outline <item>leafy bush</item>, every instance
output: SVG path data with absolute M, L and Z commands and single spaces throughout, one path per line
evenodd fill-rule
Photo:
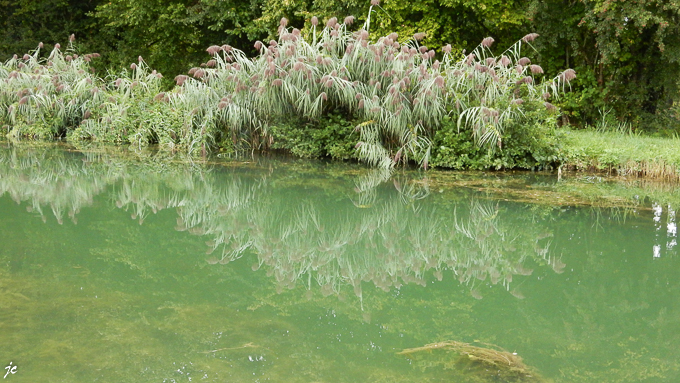
M 359 135 L 355 129 L 356 122 L 346 120 L 342 113 L 332 112 L 323 119 L 314 124 L 298 119 L 287 119 L 286 121 L 273 124 L 269 127 L 269 134 L 272 139 L 271 148 L 288 152 L 303 158 L 318 158 L 327 157 L 340 160 L 357 159 L 354 148 Z
M 499 170 L 516 168 L 531 169 L 542 169 L 555 166 L 562 162 L 562 142 L 564 134 L 555 127 L 555 116 L 541 119 L 542 110 L 527 111 L 527 121 L 516 121 L 512 123 L 505 129 L 502 139 L 502 148 L 482 147 L 475 144 L 472 130 L 468 129 L 458 130 L 457 124 L 448 117 L 445 117 L 440 128 L 433 137 L 432 166 L 456 169 L 474 169 L 478 170 L 491 169 Z

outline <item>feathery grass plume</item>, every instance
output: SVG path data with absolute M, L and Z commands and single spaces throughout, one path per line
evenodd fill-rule
M 538 36 L 539 38 L 539 34 L 535 33 L 530 33 L 526 35 L 521 39 L 521 40 L 528 43 L 534 41 Z
M 483 39 L 481 44 L 483 47 L 490 48 L 492 44 L 493 44 L 495 40 L 491 37 L 488 37 Z

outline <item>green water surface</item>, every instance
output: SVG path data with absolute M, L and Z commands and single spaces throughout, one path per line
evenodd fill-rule
M 368 169 L 360 165 L 267 158 L 193 160 L 161 153 L 100 147 L 76 148 L 64 145 L 25 145 L 2 143 L 0 150 L 0 365 L 18 367 L 3 382 L 680 382 L 680 265 L 676 243 L 675 209 L 680 198 L 673 185 L 608 180 L 592 176 L 557 180 L 555 176 L 530 174 L 477 174 Z M 504 367 L 481 363 L 453 349 L 422 350 L 405 355 L 398 352 L 439 342 L 461 342 L 520 356 L 531 374 L 503 374 Z

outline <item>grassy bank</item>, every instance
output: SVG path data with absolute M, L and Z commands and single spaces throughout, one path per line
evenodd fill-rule
M 569 170 L 604 172 L 621 176 L 643 177 L 673 181 L 680 181 L 680 138 L 661 138 L 645 137 L 632 134 L 623 134 L 610 132 L 606 133 L 593 131 L 566 131 L 562 140 L 561 159 L 562 167 Z

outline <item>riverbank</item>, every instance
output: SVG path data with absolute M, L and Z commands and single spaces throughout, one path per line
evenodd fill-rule
M 631 134 L 609 133 L 590 131 L 569 131 L 564 132 L 563 144 L 561 149 L 562 169 L 581 171 L 602 172 L 615 175 L 665 180 L 675 182 L 680 181 L 680 140 L 676 138 L 663 138 L 647 137 Z

